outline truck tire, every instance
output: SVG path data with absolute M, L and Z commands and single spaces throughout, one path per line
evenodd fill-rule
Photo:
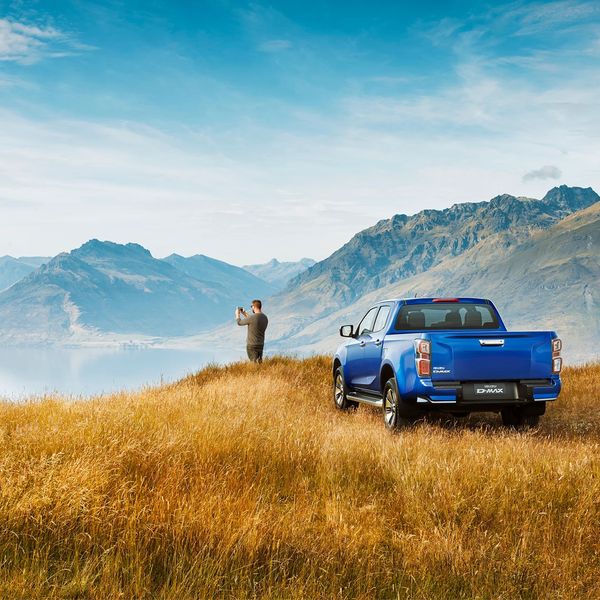
M 522 407 L 516 407 L 514 408 L 505 409 L 501 411 L 502 419 L 504 426 L 518 430 L 531 429 L 539 426 L 540 414 L 541 411 L 537 410 L 535 414 Z
M 348 390 L 346 385 L 342 367 L 341 366 L 336 369 L 334 376 L 333 393 L 334 404 L 337 410 L 343 410 L 356 409 L 358 402 L 350 400 L 347 397 Z
M 383 398 L 382 413 L 385 426 L 389 431 L 396 431 L 404 427 L 410 426 L 416 421 L 416 417 L 403 415 L 403 403 L 399 393 L 396 379 L 392 376 L 385 384 L 383 394 Z

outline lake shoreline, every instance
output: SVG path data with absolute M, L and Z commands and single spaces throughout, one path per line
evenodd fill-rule
M 90 396 L 122 390 L 131 390 L 163 382 L 172 382 L 212 364 L 229 364 L 246 358 L 245 349 L 202 347 L 189 348 L 181 347 L 149 347 L 120 345 L 113 346 L 66 348 L 62 347 L 0 347 L 0 397 L 11 399 L 46 393 L 55 393 Z

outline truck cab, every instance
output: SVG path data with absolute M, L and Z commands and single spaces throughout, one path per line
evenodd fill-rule
M 354 408 L 360 403 L 381 407 L 386 425 L 392 430 L 431 412 L 448 412 L 460 417 L 475 412 L 489 411 L 500 412 L 506 425 L 514 427 L 529 427 L 537 425 L 548 401 L 556 400 L 561 388 L 562 342 L 553 331 L 508 332 L 497 310 L 489 300 L 477 298 L 414 298 L 381 301 L 369 308 L 355 329 L 353 325 L 341 326 L 340 333 L 345 339 L 338 348 L 333 361 L 334 401 L 338 409 Z

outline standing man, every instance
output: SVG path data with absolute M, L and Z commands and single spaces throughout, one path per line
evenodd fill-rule
M 265 333 L 268 323 L 267 316 L 262 311 L 262 304 L 260 300 L 253 300 L 251 309 L 253 314 L 249 315 L 242 309 L 241 313 L 245 316 L 244 320 L 240 318 L 240 310 L 236 308 L 236 321 L 239 326 L 248 326 L 247 339 L 247 354 L 250 361 L 253 362 L 262 363 Z

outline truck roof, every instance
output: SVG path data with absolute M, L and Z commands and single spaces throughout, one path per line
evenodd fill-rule
M 466 303 L 473 304 L 471 303 L 484 304 L 492 304 L 489 300 L 481 298 L 468 298 L 446 297 L 435 297 L 421 298 L 396 298 L 384 300 L 377 303 L 390 302 L 400 302 L 408 304 L 424 304 L 436 302 L 449 302 Z

